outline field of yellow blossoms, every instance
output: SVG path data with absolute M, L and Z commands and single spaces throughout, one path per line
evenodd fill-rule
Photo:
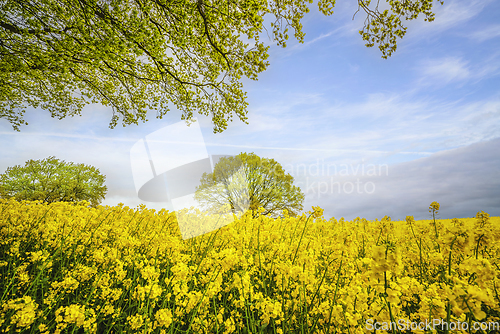
M 475 218 L 416 221 L 410 216 L 404 221 L 392 221 L 387 217 L 379 221 L 324 219 L 320 208 L 298 217 L 271 218 L 263 216 L 256 218 L 246 214 L 232 224 L 195 238 L 182 240 L 176 216 L 173 212 L 148 210 L 143 206 L 133 209 L 124 206 L 91 208 L 86 204 L 21 202 L 0 200 L 0 332 L 6 333 L 359 333 L 410 333 L 425 332 L 442 333 L 477 332 L 463 327 L 444 329 L 392 326 L 386 324 L 414 324 L 440 320 L 447 323 L 500 322 L 500 219 L 480 211 Z M 184 210 L 177 216 L 207 222 L 216 218 Z M 440 207 L 434 202 L 430 209 L 435 211 Z M 478 329 L 483 333 L 495 331 Z

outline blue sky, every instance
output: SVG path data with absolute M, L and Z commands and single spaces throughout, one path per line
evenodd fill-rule
M 359 34 L 364 19 L 360 13 L 352 20 L 356 8 L 354 2 L 338 3 L 332 16 L 325 17 L 314 8 L 304 18 L 305 43 L 301 44 L 290 38 L 287 48 L 271 46 L 268 69 L 259 75 L 259 81 L 243 80 L 249 103 L 248 125 L 236 120 L 222 134 L 213 134 L 210 120 L 200 115 L 198 119 L 207 153 L 235 155 L 243 151 L 274 159 L 282 164 L 306 194 L 305 211 L 317 205 L 325 209 L 325 217 L 381 219 L 385 214 L 399 220 L 410 214 L 419 219 L 429 218 L 427 209 L 432 200 L 441 203 L 441 218 L 470 217 L 482 210 L 496 216 L 500 215 L 500 70 L 500 2 L 491 0 L 451 0 L 435 7 L 435 22 L 411 21 L 406 36 L 398 42 L 398 50 L 385 61 L 377 48 L 366 48 Z M 171 208 L 169 203 L 144 202 L 138 196 L 131 164 L 131 149 L 138 140 L 180 121 L 180 112 L 172 111 L 161 121 L 149 116 L 149 122 L 125 127 L 107 128 L 113 111 L 100 105 L 89 105 L 84 111 L 83 116 L 59 120 L 40 110 L 29 110 L 25 116 L 29 124 L 16 133 L 6 119 L 0 119 L 0 174 L 12 165 L 24 165 L 25 161 L 53 156 L 68 161 L 96 166 L 105 175 L 108 194 L 103 204 L 114 205 L 120 202 L 133 207 L 143 203 L 152 208 Z

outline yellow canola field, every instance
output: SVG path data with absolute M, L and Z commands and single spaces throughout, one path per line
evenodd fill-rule
M 416 221 L 411 216 L 404 221 L 392 221 L 386 216 L 381 221 L 324 219 L 320 207 L 298 217 L 271 218 L 263 216 L 254 219 L 249 213 L 227 226 L 195 238 L 182 240 L 176 219 L 210 225 L 217 217 L 184 211 L 176 214 L 163 210 L 158 213 L 143 206 L 133 209 L 122 206 L 89 208 L 86 204 L 21 202 L 0 200 L 0 332 L 11 333 L 354 333 L 419 333 L 423 332 L 446 333 L 442 323 L 450 324 L 449 333 L 466 332 L 464 323 L 472 333 L 472 323 L 492 324 L 500 322 L 500 219 L 480 211 L 476 218 Z M 430 328 L 429 324 L 439 320 L 441 325 Z M 491 332 L 491 329 L 480 329 L 476 332 Z

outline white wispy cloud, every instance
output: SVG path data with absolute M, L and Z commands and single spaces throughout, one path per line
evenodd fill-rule
M 327 33 L 324 33 L 312 39 L 313 40 L 306 41 L 302 44 L 297 44 L 292 47 L 291 50 L 299 49 L 303 49 L 308 47 L 315 43 L 316 43 L 322 40 L 330 37 L 333 36 L 336 38 L 340 38 L 345 36 L 349 34 L 352 29 L 351 24 L 347 24 L 349 25 L 344 25 L 333 30 Z
M 453 28 L 468 21 L 477 16 L 491 3 L 495 0 L 451 0 L 449 1 L 445 1 L 443 5 L 437 4 L 434 5 L 433 9 L 435 13 L 435 20 L 432 22 L 425 22 L 421 20 L 414 21 L 409 24 L 415 32 L 412 34 L 422 37 L 429 37 L 429 35 L 435 35 L 440 32 Z
M 499 37 L 500 37 L 500 24 L 493 24 L 479 30 L 477 30 L 467 35 L 468 37 L 474 41 L 481 42 Z
M 490 56 L 473 62 L 465 60 L 461 57 L 452 56 L 433 59 L 422 60 L 415 68 L 415 72 L 419 74 L 416 83 L 416 88 L 426 88 L 432 86 L 439 86 L 443 87 L 452 84 L 463 84 L 468 81 L 478 82 L 482 80 L 500 75 L 500 53 L 499 52 L 488 55 Z
M 351 156 L 357 152 L 358 156 L 376 155 L 380 156 L 392 154 L 398 155 L 411 154 L 418 156 L 453 147 L 469 145 L 484 140 L 488 140 L 500 136 L 500 100 L 494 98 L 476 102 L 442 100 L 437 97 L 431 98 L 427 95 L 385 93 L 367 94 L 361 101 L 336 103 L 323 99 L 310 106 L 307 112 L 287 110 L 272 115 L 271 122 L 281 122 L 285 119 L 291 119 L 277 136 L 271 132 L 262 132 L 258 139 L 262 141 L 267 141 L 270 145 L 247 145 L 281 148 L 299 148 L 303 151 L 296 153 L 302 156 L 321 157 L 329 154 L 346 155 Z M 266 109 L 262 106 L 257 112 L 266 114 Z
M 456 57 L 448 57 L 440 59 L 424 60 L 420 66 L 421 82 L 426 85 L 441 85 L 448 84 L 451 82 L 462 81 L 470 78 L 472 74 L 468 66 L 468 62 Z
M 118 137 L 108 137 L 91 135 L 79 134 L 68 133 L 54 132 L 30 132 L 24 131 L 20 132 L 8 131 L 0 131 L 0 135 L 10 136 L 27 137 L 39 137 L 46 138 L 57 137 L 64 138 L 83 139 L 101 141 L 107 141 L 114 142 L 112 141 L 125 142 L 132 142 L 136 141 L 135 139 Z
M 290 57 L 300 52 L 303 52 L 314 45 L 321 41 L 328 43 L 330 46 L 334 44 L 337 45 L 341 44 L 346 43 L 346 37 L 352 40 L 348 42 L 352 42 L 353 35 L 359 30 L 359 27 L 354 26 L 352 22 L 348 22 L 348 23 L 322 34 L 311 39 L 310 35 L 308 33 L 306 36 L 303 43 L 300 43 L 294 40 L 291 40 L 290 45 L 284 49 L 280 49 L 276 56 L 278 58 Z

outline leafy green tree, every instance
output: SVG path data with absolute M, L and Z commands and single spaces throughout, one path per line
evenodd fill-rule
M 241 153 L 234 157 L 223 157 L 215 164 L 213 173 L 204 173 L 201 179 L 194 196 L 197 201 L 208 210 L 214 212 L 227 205 L 236 213 L 251 210 L 254 217 L 258 216 L 258 209 L 262 207 L 264 215 L 278 216 L 286 209 L 292 217 L 303 209 L 302 204 L 304 196 L 299 187 L 293 185 L 293 177 L 284 171 L 281 165 L 273 159 L 262 158 L 254 154 Z
M 90 202 L 92 206 L 97 206 L 104 198 L 108 188 L 104 184 L 105 180 L 105 176 L 100 174 L 99 170 L 92 166 L 81 164 L 67 163 L 54 157 L 50 157 L 42 160 L 28 160 L 23 168 L 19 165 L 7 168 L 6 172 L 0 175 L 0 197 L 9 199 L 10 198 L 18 200 L 39 200 L 50 203 L 61 201 L 67 201 L 76 202 L 84 200 Z
M 247 103 L 241 80 L 243 76 L 257 81 L 257 75 L 268 67 L 268 48 L 259 38 L 265 29 L 264 16 L 269 13 L 274 18 L 271 24 L 272 39 L 285 48 L 289 29 L 293 29 L 297 41 L 304 42 L 301 20 L 313 0 L 287 0 L 275 1 L 253 0 L 243 1 L 209 0 L 173 1 L 159 0 L 3 0 L 0 5 L 0 117 L 8 120 L 17 131 L 24 122 L 23 116 L 27 106 L 45 109 L 59 119 L 80 114 L 85 104 L 98 102 L 113 109 L 110 127 L 115 127 L 121 116 L 123 125 L 147 121 L 146 116 L 148 110 L 155 110 L 159 119 L 173 106 L 182 112 L 182 119 L 191 120 L 195 111 L 212 118 L 215 133 L 223 131 L 234 115 L 246 123 Z M 423 13 L 426 21 L 434 21 L 433 0 L 390 0 L 383 12 L 369 0 L 358 0 L 358 10 L 367 15 L 360 34 L 368 47 L 378 45 L 385 59 L 396 50 L 396 39 L 404 37 L 406 30 L 402 20 L 413 20 Z M 326 15 L 332 15 L 335 0 L 318 0 L 319 11 Z

